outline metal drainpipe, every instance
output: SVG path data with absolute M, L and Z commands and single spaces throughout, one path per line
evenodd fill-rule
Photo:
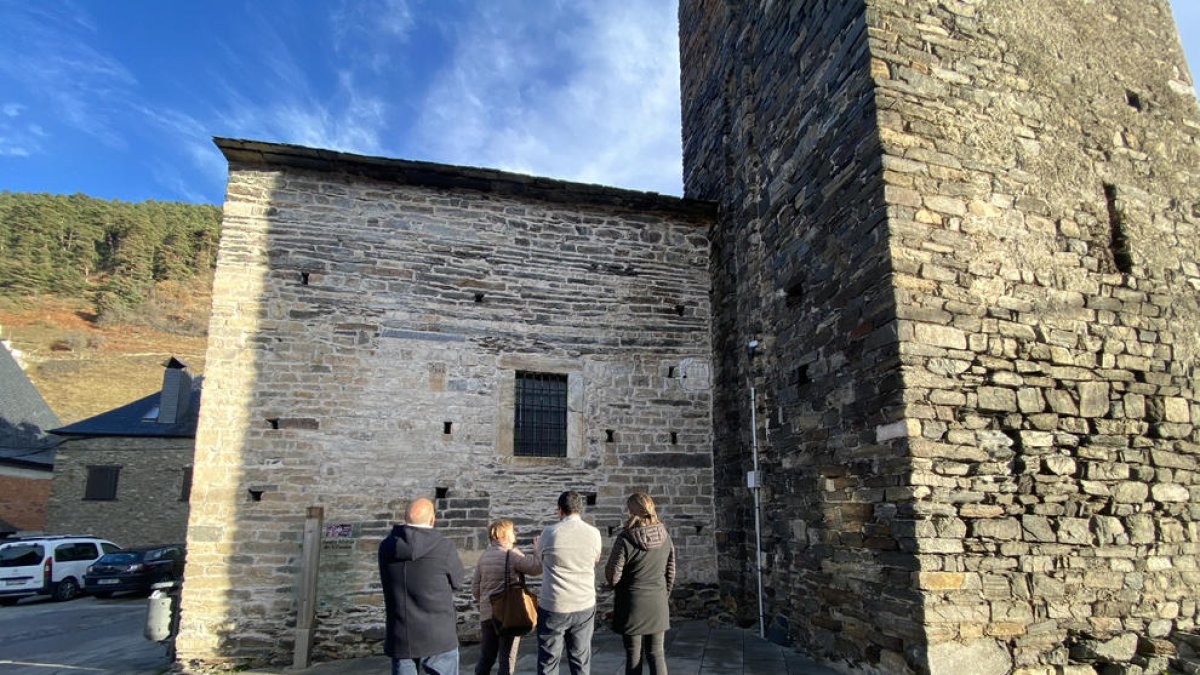
M 759 473 L 756 410 L 756 390 L 752 378 L 748 377 L 750 396 L 753 470 L 747 477 L 747 486 L 751 489 L 754 505 L 755 533 L 756 537 L 755 560 L 758 594 L 758 613 L 760 636 L 765 639 L 765 618 L 763 584 L 763 569 L 762 560 L 760 500 L 761 479 Z M 752 341 L 749 347 L 750 357 L 754 356 L 754 350 L 758 345 L 757 341 Z

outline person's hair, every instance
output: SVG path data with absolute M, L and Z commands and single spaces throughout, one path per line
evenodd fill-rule
M 501 542 L 506 535 L 511 533 L 515 534 L 514 529 L 514 525 L 512 521 L 507 519 L 499 519 L 491 522 L 488 528 L 488 536 L 492 541 Z
M 434 519 L 434 507 L 432 502 L 426 498 L 419 498 L 412 501 L 408 507 L 406 513 L 406 521 L 409 524 L 422 525 L 429 525 L 433 523 Z
M 568 491 L 562 493 L 559 497 L 557 503 L 558 508 L 566 515 L 574 515 L 583 514 L 585 502 L 583 495 L 575 491 Z
M 627 508 L 629 515 L 625 528 L 631 529 L 648 526 L 659 522 L 654 502 L 646 493 L 637 492 L 630 495 L 627 500 Z

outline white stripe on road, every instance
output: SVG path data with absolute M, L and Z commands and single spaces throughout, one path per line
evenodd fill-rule
M 86 671 L 103 672 L 103 669 L 68 665 L 64 664 L 41 663 L 6 660 L 0 660 L 0 665 L 14 665 L 64 669 Z

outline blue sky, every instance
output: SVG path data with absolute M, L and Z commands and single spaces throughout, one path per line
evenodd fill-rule
M 222 202 L 226 164 L 209 139 L 224 136 L 294 143 L 358 153 L 488 167 L 673 194 L 681 192 L 675 0 L 101 0 L 0 0 L 0 190 L 63 193 L 81 192 L 103 198 Z M 1193 73 L 1200 72 L 1200 0 L 1171 0 Z

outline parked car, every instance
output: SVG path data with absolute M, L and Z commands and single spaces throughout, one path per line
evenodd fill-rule
M 118 546 L 110 541 L 87 535 L 61 535 L 56 536 L 24 537 L 0 542 L 0 605 L 13 605 L 22 598 L 37 595 L 51 595 L 57 601 L 69 600 L 79 595 L 86 569 L 105 553 L 120 550 Z
M 184 548 L 178 545 L 170 545 L 118 551 L 107 553 L 87 568 L 84 587 L 87 592 L 99 598 L 110 598 L 114 593 L 126 591 L 149 592 L 154 583 L 182 578 L 185 557 Z

